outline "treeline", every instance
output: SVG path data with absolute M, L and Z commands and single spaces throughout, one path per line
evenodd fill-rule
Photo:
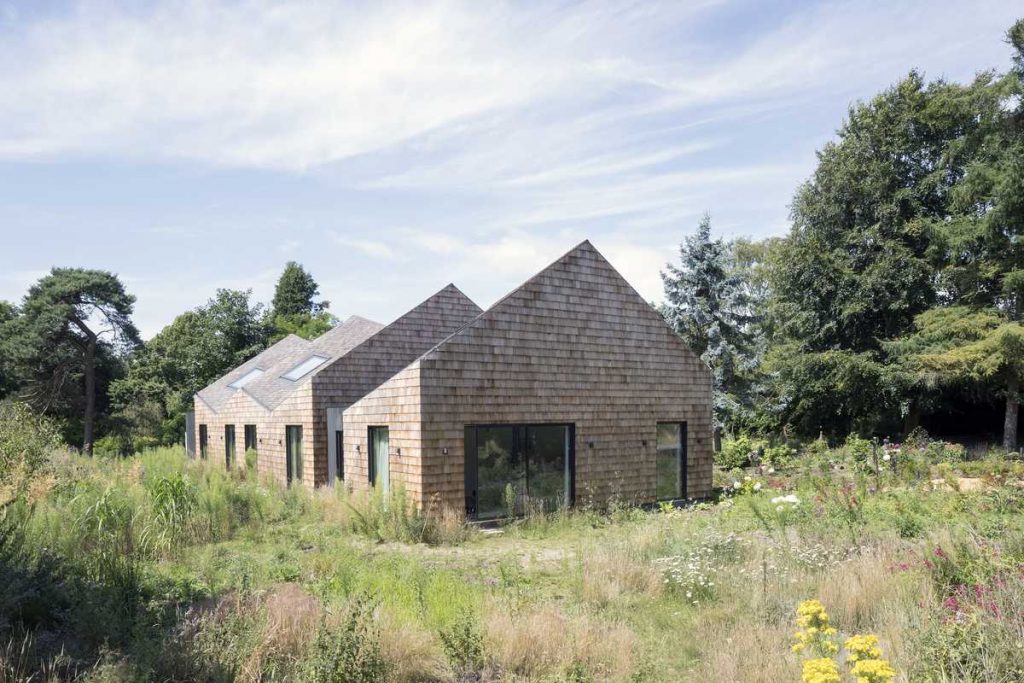
M 1017 447 L 1019 391 L 1024 373 L 1024 89 L 1024 19 L 1007 32 L 1014 60 L 1007 72 L 986 71 L 967 84 L 925 79 L 917 71 L 871 100 L 852 106 L 835 139 L 820 150 L 814 174 L 794 194 L 789 235 L 761 241 L 713 239 L 709 216 L 681 245 L 679 262 L 665 269 L 665 319 L 714 370 L 716 420 L 725 430 L 803 437 L 906 433 L 931 416 L 1002 409 L 1001 437 L 1007 450 Z M 0 301 L 0 397 L 17 397 L 61 422 L 66 440 L 90 448 L 100 434 L 113 449 L 180 441 L 193 393 L 289 332 L 312 339 L 335 323 L 312 277 L 296 263 L 287 264 L 270 307 L 253 301 L 250 292 L 219 290 L 207 304 L 182 314 L 144 345 L 130 319 L 135 301 L 114 274 L 95 270 L 55 269 L 31 288 L 19 306 Z M 986 430 L 976 422 L 966 428 L 976 433 Z
M 66 442 L 79 445 L 89 453 L 95 446 L 105 451 L 126 452 L 143 446 L 181 442 L 183 438 L 185 413 L 191 410 L 194 393 L 280 338 L 292 333 L 308 338 L 319 336 L 337 322 L 328 310 L 329 302 L 316 300 L 319 295 L 317 283 L 301 265 L 289 261 L 278 281 L 271 305 L 254 302 L 251 291 L 220 289 L 207 303 L 182 314 L 151 339 L 143 344 L 131 319 L 136 301 L 116 275 L 105 271 L 57 267 L 31 287 L 19 306 L 0 301 L 0 398 L 16 399 L 57 420 Z
M 1021 380 L 1024 376 L 1024 329 L 1021 325 L 1024 267 L 1024 19 L 1007 32 L 1014 60 L 1007 72 L 985 71 L 968 84 L 925 80 L 917 71 L 869 101 L 853 105 L 835 140 L 820 150 L 814 176 L 797 190 L 791 206 L 792 227 L 787 237 L 757 242 L 712 240 L 709 218 L 681 246 L 680 263 L 665 270 L 665 318 L 714 369 L 716 389 L 715 418 L 725 429 L 790 433 L 803 436 L 908 432 L 925 417 L 1001 403 L 1003 446 L 1016 449 Z

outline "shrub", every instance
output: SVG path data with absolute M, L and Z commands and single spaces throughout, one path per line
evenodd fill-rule
M 784 469 L 790 467 L 795 462 L 796 456 L 796 450 L 784 443 L 764 449 L 763 464 L 778 469 Z
M 721 451 L 715 454 L 715 463 L 723 469 L 728 470 L 744 467 L 749 464 L 751 454 L 754 449 L 753 443 L 749 436 L 745 434 L 740 434 L 723 442 Z
M 314 683 L 376 683 L 387 678 L 388 666 L 383 656 L 378 633 L 373 623 L 374 603 L 365 596 L 357 596 L 350 605 L 344 616 L 340 628 L 332 629 L 325 622 L 318 630 L 312 652 L 307 661 L 302 680 Z
M 4 501 L 4 489 L 8 490 L 11 497 L 23 492 L 28 481 L 40 470 L 44 468 L 52 451 L 61 445 L 58 429 L 53 421 L 35 413 L 24 403 L 0 403 L 0 506 Z
M 873 446 L 870 440 L 859 437 L 855 432 L 848 435 L 844 447 L 844 451 L 847 458 L 852 461 L 855 467 L 861 470 L 873 469 Z
M 246 473 L 247 475 L 255 477 L 258 473 L 258 453 L 256 449 L 247 449 L 244 456 Z
M 449 624 L 439 630 L 438 636 L 449 663 L 456 674 L 463 676 L 480 670 L 484 666 L 483 634 L 478 620 L 473 613 L 468 610 L 464 610 Z

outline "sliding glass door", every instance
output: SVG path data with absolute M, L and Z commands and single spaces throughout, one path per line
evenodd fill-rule
M 294 426 L 290 425 L 286 427 L 286 476 L 289 486 L 294 481 L 301 482 L 303 477 L 303 428 L 299 425 Z
M 465 431 L 466 457 L 466 505 L 468 514 L 481 520 L 523 514 L 529 505 L 541 506 L 547 512 L 573 503 L 574 494 L 574 425 L 488 425 L 467 427 Z

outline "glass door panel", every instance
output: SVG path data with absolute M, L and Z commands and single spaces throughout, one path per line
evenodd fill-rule
M 569 451 L 570 443 L 568 426 L 560 425 L 544 425 L 525 427 L 528 482 L 528 494 L 532 503 L 541 502 L 544 512 L 551 512 L 567 504 L 570 500 Z
M 672 500 L 685 498 L 686 489 L 685 472 L 685 438 L 686 430 L 685 423 L 657 423 L 656 485 L 656 495 L 658 500 Z
M 526 470 L 525 461 L 516 442 L 513 427 L 482 427 L 477 429 L 476 451 L 478 479 L 477 512 L 479 518 L 484 519 L 504 516 L 508 514 L 509 500 L 513 501 L 513 507 L 516 514 L 522 511 L 522 498 L 525 494 Z
M 296 480 L 301 482 L 303 474 L 302 431 L 302 426 L 286 426 L 286 457 L 287 479 L 289 484 Z
M 389 433 L 387 427 L 370 427 L 370 437 L 371 451 L 370 455 L 371 463 L 371 483 L 385 495 L 389 494 L 390 486 L 389 445 Z

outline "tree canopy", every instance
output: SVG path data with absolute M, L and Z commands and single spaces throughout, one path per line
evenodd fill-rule
M 289 261 L 276 284 L 271 313 L 273 329 L 272 339 L 275 341 L 291 333 L 309 339 L 319 336 L 335 325 L 337 321 L 327 310 L 330 302 L 314 300 L 319 296 L 319 286 L 311 275 L 298 263 Z
M 52 412 L 61 405 L 81 403 L 82 448 L 91 453 L 94 437 L 98 394 L 97 379 L 111 365 L 104 360 L 113 355 L 127 354 L 140 344 L 139 334 L 131 320 L 135 298 L 127 293 L 117 276 L 105 271 L 74 268 L 56 268 L 31 287 L 17 313 L 5 323 L 5 347 L 23 398 L 39 409 Z

